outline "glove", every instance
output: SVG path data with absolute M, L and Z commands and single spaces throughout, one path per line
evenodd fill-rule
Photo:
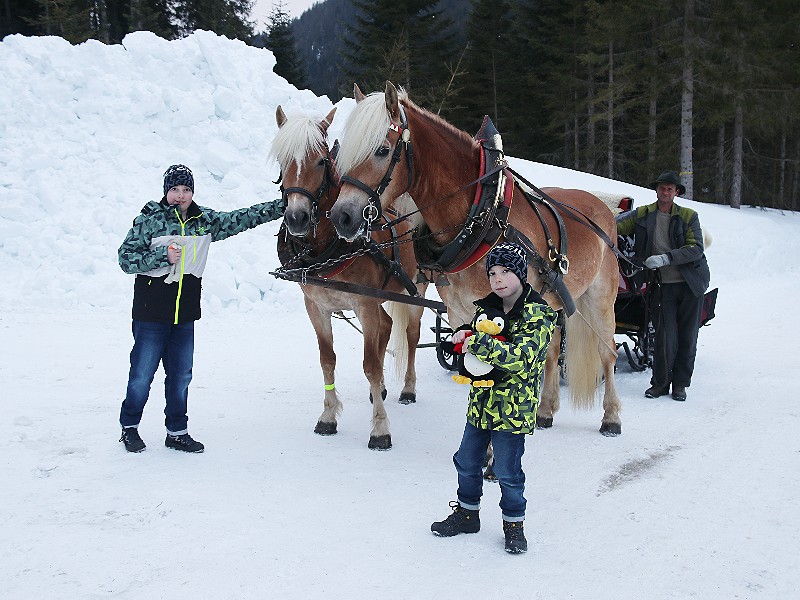
M 666 254 L 661 254 L 657 255 L 654 255 L 647 258 L 644 263 L 647 268 L 652 269 L 657 269 L 661 267 L 666 266 L 670 264 L 670 257 Z

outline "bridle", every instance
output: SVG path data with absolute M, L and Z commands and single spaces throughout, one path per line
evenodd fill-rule
M 332 150 L 328 148 L 327 141 L 325 144 L 325 155 L 322 159 L 325 166 L 325 172 L 320 186 L 315 194 L 303 187 L 285 187 L 281 184 L 283 175 L 281 171 L 278 180 L 274 183 L 281 183 L 280 188 L 282 195 L 282 200 L 285 205 L 288 201 L 288 195 L 292 193 L 297 193 L 306 197 L 310 202 L 310 230 L 313 230 L 313 235 L 316 236 L 316 228 L 319 222 L 320 217 L 319 204 L 322 197 L 327 193 L 331 186 L 339 187 L 333 174 L 333 164 L 339 149 L 339 143 L 336 139 Z
M 368 195 L 368 201 L 363 210 L 362 218 L 366 223 L 365 236 L 368 237 L 373 223 L 383 218 L 383 212 L 380 197 L 391 181 L 393 170 L 405 152 L 408 169 L 408 176 L 406 189 L 403 193 L 408 192 L 412 186 L 413 170 L 412 149 L 408 124 L 403 106 L 398 103 L 400 118 L 400 126 L 390 120 L 389 130 L 399 134 L 387 171 L 375 189 L 358 179 L 345 175 L 340 178 L 340 186 L 347 184 L 353 185 Z

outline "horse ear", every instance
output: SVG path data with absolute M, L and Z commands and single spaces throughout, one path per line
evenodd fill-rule
M 281 106 L 279 104 L 276 110 L 276 121 L 280 129 L 287 120 L 287 118 Z
M 398 95 L 397 90 L 393 84 L 388 80 L 386 81 L 385 96 L 385 101 L 387 109 L 392 119 L 399 122 Z
M 327 132 L 327 130 L 332 123 L 335 114 L 338 107 L 334 107 L 328 114 L 324 120 L 320 123 L 320 127 L 323 132 Z
M 365 96 L 356 83 L 354 83 L 354 97 L 357 103 L 360 103 L 365 97 Z

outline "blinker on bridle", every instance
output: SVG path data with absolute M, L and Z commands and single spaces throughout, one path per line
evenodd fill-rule
M 383 214 L 380 197 L 391 181 L 394 168 L 400 160 L 404 149 L 407 161 L 408 173 L 406 192 L 411 189 L 413 173 L 412 148 L 410 138 L 410 132 L 403 104 L 398 103 L 400 118 L 401 122 L 399 126 L 390 120 L 389 129 L 399 134 L 387 171 L 375 190 L 363 182 L 348 175 L 343 175 L 340 179 L 340 186 L 347 184 L 353 185 L 368 195 L 368 202 L 363 211 L 362 217 L 366 223 L 365 236 L 368 237 L 372 227 L 372 223 L 382 218 Z

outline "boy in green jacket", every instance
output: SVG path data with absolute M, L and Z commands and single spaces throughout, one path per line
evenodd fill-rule
M 118 252 L 120 268 L 127 273 L 136 274 L 132 314 L 133 348 L 130 355 L 130 368 L 126 396 L 120 410 L 121 440 L 128 452 L 142 452 L 146 447 L 137 430 L 158 364 L 162 363 L 166 374 L 165 385 L 166 447 L 195 453 L 204 451 L 204 446 L 189 435 L 187 411 L 188 387 L 192 377 L 194 341 L 194 322 L 200 318 L 201 279 L 210 243 L 229 237 L 282 216 L 285 209 L 282 199 L 224 213 L 198 206 L 193 200 L 194 182 L 192 171 L 184 165 L 171 165 L 164 174 L 163 197 L 160 202 L 149 202 L 135 219 Z
M 525 435 L 533 433 L 543 378 L 545 360 L 557 317 L 556 313 L 527 282 L 527 256 L 522 246 L 507 242 L 496 245 L 486 256 L 486 268 L 492 293 L 475 303 L 480 311 L 489 308 L 500 308 L 507 316 L 507 341 L 502 341 L 484 333 L 460 329 L 453 334 L 451 341 L 486 362 L 506 371 L 507 375 L 490 387 L 470 387 L 467 421 L 460 446 L 453 458 L 458 476 L 457 502 L 450 503 L 454 512 L 444 520 L 431 525 L 432 532 L 439 536 L 448 537 L 463 533 L 474 533 L 480 530 L 479 512 L 483 480 L 482 468 L 490 441 L 495 455 L 493 467 L 501 488 L 501 505 L 506 552 L 517 554 L 528 551 L 523 529 L 526 504 L 524 493 L 525 476 L 521 461 L 525 447 Z

